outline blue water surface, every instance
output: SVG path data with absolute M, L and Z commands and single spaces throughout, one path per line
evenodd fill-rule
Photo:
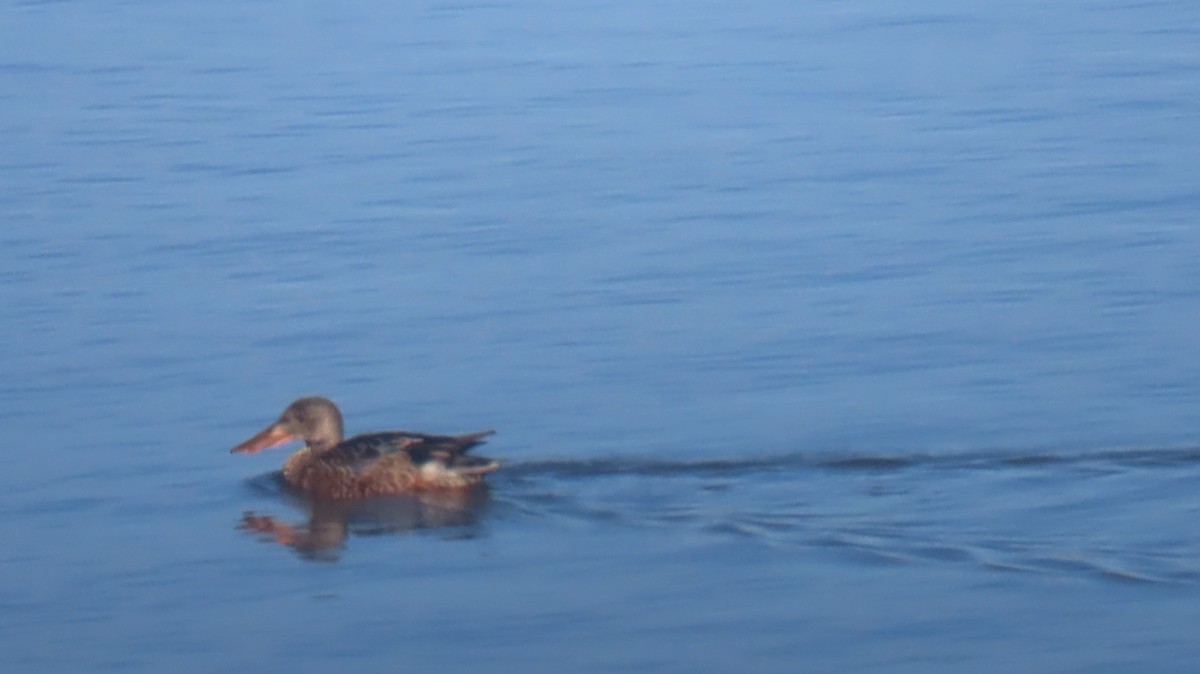
M 1187 672 L 1200 660 L 1200 420 L 1200 4 L 1168 1 L 972 2 L 523 2 L 166 2 L 12 2 L 0 6 L 0 418 L 7 445 L 0 496 L 0 670 L 26 672 L 431 671 Z M 286 492 L 273 474 L 287 453 L 227 454 L 297 397 L 318 392 L 339 401 L 352 432 L 401 427 L 436 432 L 500 430 L 479 452 L 505 461 L 488 490 L 465 502 L 411 498 L 328 509 Z

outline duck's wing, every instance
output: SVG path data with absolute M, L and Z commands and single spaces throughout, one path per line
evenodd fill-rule
M 419 439 L 402 432 L 393 433 L 374 433 L 358 435 L 345 440 L 332 449 L 321 454 L 320 459 L 322 463 L 342 469 L 347 469 L 353 474 L 359 474 L 381 460 L 398 455 L 407 456 L 403 453 L 408 446 L 421 443 Z
M 436 435 L 404 431 L 393 431 L 364 434 L 347 439 L 322 456 L 322 460 L 338 466 L 349 468 L 357 475 L 369 470 L 395 470 L 407 464 L 417 468 L 434 461 L 448 467 L 457 463 L 469 464 L 474 462 L 462 455 L 495 431 L 487 430 L 463 435 Z
M 378 435 L 398 448 L 362 467 L 357 478 L 363 482 L 386 484 L 389 489 L 401 484 L 405 488 L 427 489 L 468 487 L 478 483 L 484 475 L 497 469 L 500 464 L 489 459 L 465 455 L 466 451 L 494 431 L 485 431 L 457 436 L 442 436 L 399 431 Z
M 450 465 L 464 459 L 463 455 L 473 447 L 483 442 L 484 438 L 493 434 L 493 429 L 461 435 L 436 435 L 407 432 L 403 431 L 395 432 L 397 436 L 403 437 L 406 444 L 403 451 L 408 453 L 414 463 L 418 465 L 431 461 L 437 461 L 445 465 Z

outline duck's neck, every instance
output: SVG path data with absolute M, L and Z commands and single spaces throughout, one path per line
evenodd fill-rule
M 285 461 L 282 470 L 284 479 L 290 483 L 295 484 L 300 483 L 304 470 L 317 455 L 311 448 L 306 446 L 292 453 Z
M 339 445 L 342 439 L 340 434 L 329 434 L 331 435 L 316 437 L 310 437 L 305 439 L 307 447 L 315 454 L 320 454 L 328 451 Z

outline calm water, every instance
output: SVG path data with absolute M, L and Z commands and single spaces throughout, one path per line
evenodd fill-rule
M 1200 11 L 1196 2 L 646 2 L 500 3 L 12 2 L 0 5 L 0 420 L 7 442 L 0 491 L 0 669 L 24 672 L 443 671 L 1193 672 L 1200 615 Z M 463 499 L 402 499 L 330 509 L 287 494 L 273 476 L 285 452 L 233 457 L 227 452 L 300 394 L 335 397 L 354 432 L 399 427 L 439 432 L 500 429 L 483 453 L 506 461 L 488 491 Z

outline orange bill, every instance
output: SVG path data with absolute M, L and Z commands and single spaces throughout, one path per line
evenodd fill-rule
M 295 438 L 279 424 L 271 425 L 253 437 L 231 449 L 231 453 L 254 453 L 266 449 L 284 444 Z

